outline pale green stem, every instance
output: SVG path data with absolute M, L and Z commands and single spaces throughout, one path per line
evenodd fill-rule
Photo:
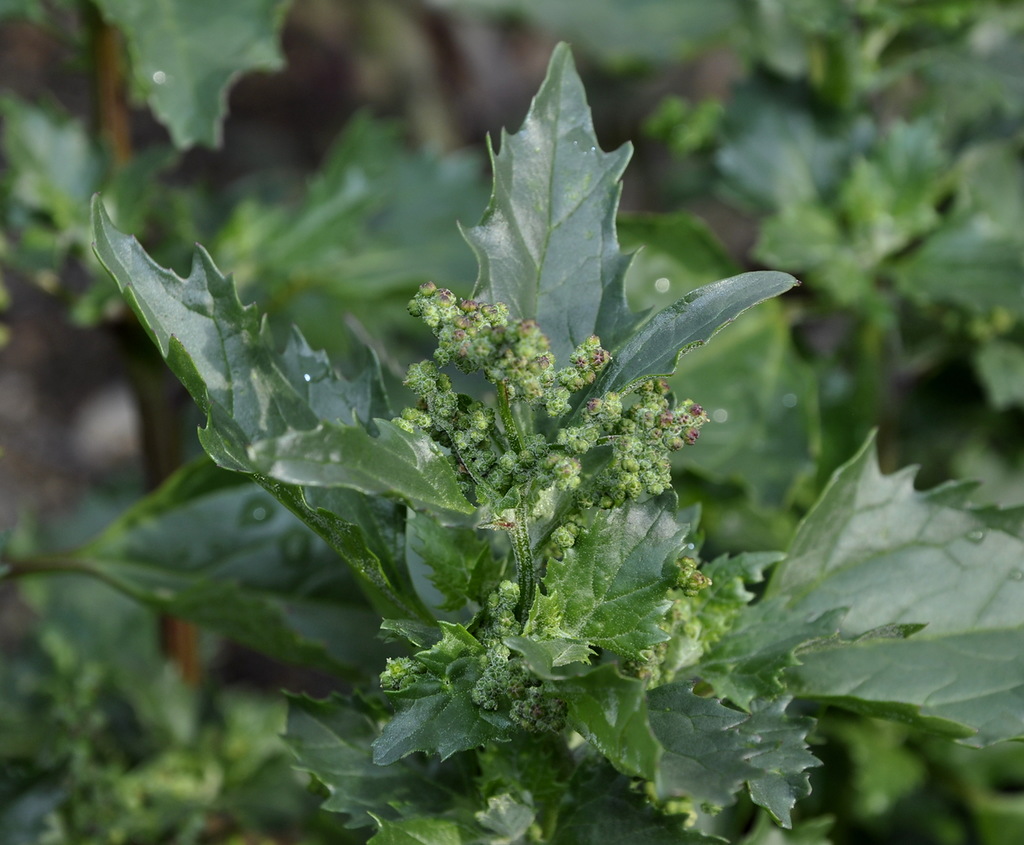
M 524 504 L 516 508 L 515 520 L 508 530 L 510 537 L 517 569 L 517 578 L 520 591 L 517 618 L 524 624 L 531 607 L 536 586 L 537 576 L 529 534 L 528 509 Z M 516 453 L 523 451 L 523 441 L 510 406 L 508 388 L 506 382 L 497 383 L 498 396 L 498 409 L 509 445 Z

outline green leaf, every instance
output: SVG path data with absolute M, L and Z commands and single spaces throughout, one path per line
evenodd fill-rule
M 433 818 L 413 818 L 394 822 L 381 820 L 378 833 L 368 841 L 374 845 L 471 845 L 480 841 L 477 832 L 455 821 Z
M 374 719 L 358 701 L 337 696 L 321 702 L 303 696 L 291 696 L 289 700 L 288 724 L 284 740 L 296 756 L 298 768 L 314 775 L 330 792 L 322 807 L 327 810 L 347 814 L 349 827 L 371 826 L 378 817 L 391 818 L 398 816 L 397 806 L 405 813 L 428 812 L 446 806 L 449 798 L 448 792 L 435 773 L 407 760 L 385 767 L 374 764 L 370 746 L 379 731 Z
M 425 435 L 410 435 L 383 421 L 376 424 L 382 435 L 373 440 L 361 426 L 350 424 L 356 419 L 365 421 L 381 406 L 383 396 L 376 371 L 349 382 L 331 371 L 325 359 L 310 351 L 296 330 L 282 356 L 275 352 L 265 324 L 261 326 L 253 306 L 242 307 L 231 279 L 221 274 L 205 251 L 197 247 L 191 274 L 186 280 L 155 264 L 135 240 L 115 230 L 98 198 L 93 201 L 93 224 L 96 252 L 153 338 L 168 363 L 210 420 L 200 440 L 220 466 L 244 472 L 278 476 L 281 481 L 347 486 L 373 493 L 387 492 L 466 514 L 473 509 L 462 495 L 448 460 Z M 340 419 L 320 417 L 326 413 L 343 415 Z
M 640 503 L 630 501 L 620 509 L 602 510 L 561 561 L 550 560 L 544 582 L 545 591 L 538 595 L 525 633 L 541 638 L 565 639 L 607 648 L 626 658 L 641 659 L 641 651 L 669 638 L 659 626 L 668 608 L 667 591 L 678 575 L 673 566 L 688 529 L 679 527 L 675 521 L 676 503 L 674 493 Z
M 459 751 L 470 749 L 488 742 L 508 740 L 513 726 L 506 716 L 480 708 L 471 701 L 470 692 L 482 673 L 483 646 L 460 625 L 440 622 L 443 636 L 439 643 L 427 651 L 418 653 L 414 658 L 426 671 L 401 690 L 387 693 L 396 708 L 396 714 L 385 726 L 373 745 L 373 760 L 379 765 L 388 765 L 416 751 L 438 754 L 444 759 Z
M 798 825 L 792 830 L 782 830 L 769 818 L 768 814 L 760 814 L 752 832 L 741 840 L 740 845 L 833 845 L 828 834 L 834 823 L 833 817 L 828 816 L 809 820 Z
M 806 718 L 790 719 L 784 714 L 789 698 L 756 702 L 750 715 L 724 707 L 718 700 L 693 695 L 691 683 L 678 682 L 656 688 L 649 693 L 648 702 L 652 731 L 666 750 L 659 764 L 658 790 L 662 795 L 681 795 L 723 806 L 733 803 L 737 791 L 746 783 L 754 802 L 768 809 L 777 821 L 787 827 L 791 826 L 790 812 L 796 800 L 810 794 L 809 780 L 805 770 L 820 763 L 807 750 L 805 736 L 815 722 Z
M 709 648 L 693 672 L 712 685 L 717 695 L 730 700 L 741 707 L 749 708 L 755 698 L 771 699 L 781 695 L 788 689 L 782 677 L 785 670 L 799 662 L 799 653 L 810 644 L 836 636 L 844 611 L 837 609 L 819 613 L 795 613 L 781 601 L 762 600 L 737 616 L 735 625 Z
M 741 87 L 732 97 L 723 126 L 724 141 L 716 157 L 716 164 L 723 177 L 725 188 L 742 204 L 757 210 L 769 211 L 826 199 L 846 172 L 848 161 L 869 136 L 869 126 L 822 118 L 807 95 L 778 86 L 758 82 Z
M 536 319 L 549 339 L 557 361 L 566 361 L 574 348 L 592 334 L 598 334 L 609 349 L 630 331 L 636 320 L 625 303 L 622 280 L 630 258 L 619 252 L 615 231 L 615 214 L 621 189 L 619 181 L 632 150 L 627 146 L 609 154 L 599 150 L 583 88 L 567 45 L 556 47 L 546 77 L 518 134 L 502 135 L 500 152 L 492 155 L 495 188 L 481 224 L 464 232 L 481 265 L 473 298 L 508 304 L 513 317 Z
M 378 615 L 362 601 L 348 569 L 341 566 L 334 552 L 293 518 L 268 494 L 237 474 L 221 471 L 204 460 L 184 467 L 155 492 L 130 509 L 95 539 L 65 556 L 80 562 L 90 571 L 152 607 L 180 616 L 284 661 L 348 676 L 377 670 L 386 652 L 374 636 Z
M 807 748 L 806 737 L 815 724 L 813 719 L 805 717 L 791 717 L 784 714 L 790 700 L 787 696 L 771 702 L 755 701 L 750 718 L 739 725 L 739 731 L 756 750 L 748 761 L 762 773 L 746 782 L 753 802 L 766 809 L 775 821 L 787 828 L 792 826 L 790 813 L 796 801 L 809 795 L 812 791 L 806 769 L 822 765 Z
M 649 692 L 647 700 L 652 731 L 665 751 L 659 763 L 657 784 L 660 793 L 667 796 L 686 795 L 721 806 L 731 804 L 744 782 L 757 776 L 758 770 L 746 761 L 752 753 L 736 727 L 748 718 L 746 713 L 724 707 L 718 700 L 694 695 L 690 683 L 677 682 L 655 688 Z
M 605 845 L 612 842 L 639 843 L 646 845 L 715 845 L 726 841 L 685 827 L 685 816 L 660 814 L 631 785 L 628 778 L 601 763 L 580 766 L 570 786 L 570 792 L 558 817 L 558 825 L 551 845 Z
M 655 315 L 632 333 L 621 347 L 611 349 L 613 357 L 583 398 L 603 395 L 609 391 L 623 392 L 640 382 L 655 376 L 669 376 L 673 374 L 680 356 L 695 347 L 701 346 L 748 308 L 787 291 L 799 283 L 787 273 L 768 271 L 755 271 L 734 276 L 697 289 Z
M 227 101 L 226 90 L 236 77 L 253 69 L 274 70 L 284 65 L 277 43 L 277 32 L 282 22 L 285 5 L 281 0 L 241 0 L 212 4 L 196 0 L 163 0 L 158 5 L 139 0 L 98 0 L 97 4 L 105 17 L 123 32 L 132 61 L 131 68 L 135 86 L 144 95 L 157 117 L 168 129 L 176 146 L 183 149 L 197 143 L 218 147 Z
M 450 611 L 458 610 L 475 597 L 474 583 L 478 582 L 480 570 L 486 569 L 492 555 L 489 543 L 478 535 L 473 529 L 444 526 L 425 514 L 417 514 L 409 521 L 407 535 L 413 551 L 419 556 L 430 571 L 429 578 L 443 598 L 442 609 Z
M 992 340 L 980 347 L 974 354 L 974 365 L 991 406 L 997 410 L 1004 410 L 1013 406 L 1024 407 L 1024 348 L 1017 344 L 1000 340 Z
M 462 493 L 449 462 L 432 441 L 421 433 L 410 433 L 383 419 L 376 419 L 374 424 L 380 434 L 374 438 L 360 426 L 323 423 L 313 430 L 290 430 L 274 438 L 255 441 L 248 450 L 254 470 L 291 484 L 318 486 L 343 486 L 374 494 L 399 494 L 413 501 L 446 510 L 472 514 L 473 509 Z
M 963 491 L 920 493 L 913 489 L 913 469 L 882 477 L 870 439 L 853 459 L 837 471 L 821 499 L 801 525 L 787 561 L 776 570 L 768 594 L 796 616 L 831 612 L 829 608 L 846 608 L 841 631 L 849 637 L 879 631 L 840 648 L 812 652 L 802 657 L 805 665 L 790 671 L 793 687 L 801 695 L 839 701 L 847 706 L 921 721 L 963 735 L 976 732 L 970 741 L 983 744 L 1024 735 L 1024 681 L 1018 682 L 1024 633 L 1020 608 L 1024 593 L 1024 547 L 1017 518 L 1001 520 L 992 510 L 973 511 L 962 503 Z M 897 626 L 926 625 L 923 631 L 903 640 Z
M 644 693 L 644 684 L 639 679 L 623 677 L 614 664 L 605 664 L 578 676 L 556 682 L 551 688 L 554 694 L 567 702 L 570 725 L 605 756 L 619 771 L 651 780 L 655 778 L 661 748 L 651 732 Z

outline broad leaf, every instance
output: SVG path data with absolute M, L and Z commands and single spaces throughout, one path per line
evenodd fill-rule
M 979 348 L 974 356 L 974 365 L 988 398 L 990 405 L 996 410 L 1003 410 L 1015 406 L 1020 407 L 1024 406 L 1024 348 L 1018 344 L 1000 340 L 992 340 Z
M 593 522 L 561 561 L 550 561 L 544 581 L 545 592 L 537 596 L 526 633 L 542 638 L 566 639 L 611 649 L 625 658 L 641 659 L 641 651 L 669 638 L 660 625 L 670 604 L 665 595 L 679 573 L 673 566 L 688 529 L 679 527 L 675 520 L 676 506 L 674 493 L 640 503 L 630 502 L 618 509 L 598 511 Z
M 583 88 L 567 45 L 556 47 L 545 79 L 518 134 L 502 135 L 499 153 L 492 155 L 495 188 L 481 224 L 464 232 L 481 265 L 473 298 L 508 304 L 514 317 L 536 319 L 548 337 L 556 360 L 564 363 L 573 349 L 590 335 L 597 333 L 607 349 L 617 344 L 636 323 L 624 300 L 623 278 L 629 259 L 619 251 L 615 231 L 615 214 L 621 188 L 618 181 L 632 152 L 628 145 L 610 154 L 599 149 Z
M 473 703 L 469 694 L 482 673 L 483 646 L 460 625 L 442 622 L 443 639 L 429 650 L 416 655 L 415 660 L 426 670 L 405 688 L 387 694 L 396 708 L 396 714 L 384 727 L 381 734 L 373 743 L 373 760 L 380 765 L 388 765 L 416 751 L 438 754 L 444 759 L 459 751 L 470 749 L 490 741 L 508 740 L 513 724 L 500 713 L 485 710 Z
M 666 749 L 659 765 L 658 789 L 664 794 L 688 796 L 722 806 L 731 804 L 741 786 L 746 784 L 754 802 L 768 809 L 776 820 L 788 828 L 791 824 L 790 812 L 796 800 L 810 794 L 807 768 L 820 764 L 807 749 L 805 738 L 814 721 L 806 718 L 790 719 L 784 714 L 789 698 L 769 702 L 757 701 L 750 715 L 727 708 L 714 699 L 695 696 L 689 683 L 673 683 L 653 689 L 648 696 L 651 725 L 657 739 Z
M 622 676 L 614 664 L 605 664 L 581 675 L 558 682 L 551 687 L 554 694 L 567 702 L 570 725 L 601 752 L 619 771 L 650 780 L 654 780 L 661 749 L 651 732 L 644 695 L 644 684 L 640 680 Z
M 841 648 L 812 652 L 791 675 L 797 694 L 842 702 L 856 709 L 914 718 L 963 736 L 975 732 L 970 741 L 981 744 L 1024 735 L 1024 683 L 1020 660 L 1024 649 L 1024 548 L 1017 513 L 1003 520 L 995 510 L 971 511 L 963 502 L 967 489 L 940 490 L 931 495 L 913 490 L 913 470 L 882 477 L 870 442 L 834 476 L 822 498 L 802 524 L 787 561 L 778 568 L 770 586 L 771 603 L 785 602 L 787 611 L 798 616 L 831 612 L 828 608 L 847 608 L 841 630 L 849 637 L 880 630 Z M 906 640 L 901 637 L 898 626 L 927 626 Z
M 291 697 L 285 741 L 296 755 L 298 768 L 314 775 L 328 790 L 329 796 L 322 805 L 324 809 L 347 814 L 352 827 L 369 827 L 377 817 L 392 818 L 399 814 L 392 808 L 402 807 L 405 812 L 428 812 L 446 806 L 449 794 L 435 772 L 407 760 L 385 767 L 374 764 L 370 747 L 378 732 L 376 722 L 358 701 L 339 697 L 318 701 L 305 697 Z
M 201 441 L 218 464 L 234 470 L 273 476 L 277 469 L 283 482 L 346 486 L 372 493 L 388 492 L 445 509 L 470 513 L 472 509 L 462 494 L 448 460 L 425 435 L 412 435 L 380 422 L 382 436 L 373 440 L 354 420 L 367 420 L 380 409 L 382 394 L 373 373 L 349 382 L 332 372 L 323 358 L 310 351 L 296 331 L 283 355 L 277 354 L 253 307 L 241 307 L 231 278 L 222 275 L 205 251 L 198 247 L 190 276 L 186 280 L 155 264 L 135 239 L 116 231 L 97 197 L 92 205 L 96 252 L 172 367 L 210 421 Z M 366 463 L 370 445 L 378 472 L 368 471 Z M 342 414 L 340 418 L 321 418 L 323 413 Z M 302 445 L 301 456 L 289 451 Z
M 226 89 L 236 76 L 253 69 L 274 70 L 284 63 L 277 44 L 277 33 L 283 18 L 283 0 L 232 0 L 214 4 L 199 0 L 163 0 L 155 5 L 144 0 L 97 0 L 102 13 L 124 33 L 131 56 L 134 81 L 180 149 L 198 143 L 218 147 L 221 137 L 221 124 L 226 108 Z
M 806 717 L 791 717 L 784 714 L 790 700 L 788 696 L 771 702 L 754 701 L 751 717 L 737 728 L 755 750 L 748 761 L 762 773 L 746 782 L 752 801 L 768 811 L 775 821 L 788 828 L 792 825 L 790 813 L 796 801 L 809 795 L 811 790 L 807 769 L 821 765 L 807 747 L 806 736 L 814 725 L 814 720 Z

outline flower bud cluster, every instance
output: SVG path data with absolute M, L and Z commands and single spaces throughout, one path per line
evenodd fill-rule
M 621 397 L 611 392 L 604 397 L 590 400 L 585 407 L 582 424 L 559 431 L 558 443 L 573 453 L 583 453 L 598 445 L 609 444 L 612 452 L 610 461 L 578 499 L 580 507 L 619 507 L 628 499 L 637 499 L 645 495 L 656 495 L 671 487 L 670 453 L 697 442 L 700 428 L 707 419 L 702 408 L 689 399 L 672 408 L 672 399 L 667 383 L 661 379 L 653 379 L 643 383 L 636 389 L 637 400 L 624 411 Z
M 450 291 L 428 282 L 422 285 L 409 305 L 409 313 L 422 319 L 431 329 L 439 342 L 433 357 L 441 367 L 452 362 L 465 373 L 481 371 L 490 383 L 505 386 L 510 398 L 525 401 L 536 407 L 544 407 L 551 416 L 558 416 L 568 411 L 570 394 L 591 383 L 610 360 L 610 354 L 600 347 L 600 340 L 592 335 L 573 352 L 569 366 L 556 371 L 548 339 L 534 320 L 510 320 L 507 306 L 501 303 L 489 304 L 466 299 L 460 300 Z
M 381 688 L 386 691 L 398 691 L 407 687 L 426 672 L 426 667 L 409 657 L 400 657 L 398 658 L 388 658 L 384 669 L 380 675 Z
M 520 629 L 515 613 L 519 597 L 519 585 L 505 580 L 487 598 L 483 622 L 475 634 L 487 650 L 481 661 L 482 670 L 470 693 L 471 700 L 483 710 L 494 711 L 507 707 L 511 719 L 525 729 L 537 732 L 547 730 L 557 731 L 564 727 L 567 708 L 564 701 L 547 693 L 541 680 L 532 675 L 524 660 L 505 645 L 504 638 L 518 633 Z

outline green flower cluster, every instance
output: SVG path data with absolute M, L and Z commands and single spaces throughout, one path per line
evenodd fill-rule
M 565 701 L 547 692 L 541 680 L 532 675 L 522 658 L 514 654 L 504 642 L 504 637 L 519 633 L 520 627 L 515 615 L 515 609 L 519 599 L 519 585 L 504 580 L 488 598 L 483 623 L 475 634 L 487 650 L 482 660 L 482 671 L 471 692 L 471 700 L 482 709 L 495 711 L 507 706 L 510 718 L 521 727 L 532 732 L 559 731 L 564 727 L 567 710 Z
M 670 453 L 697 442 L 700 428 L 707 419 L 701 406 L 688 399 L 673 408 L 668 384 L 662 379 L 653 379 L 642 383 L 636 388 L 637 400 L 624 411 L 621 397 L 614 393 L 590 400 L 584 410 L 582 424 L 560 430 L 557 442 L 570 452 L 582 454 L 599 445 L 611 445 L 611 459 L 590 485 L 577 496 L 580 508 L 599 507 L 604 509 L 621 506 L 626 500 L 659 494 L 671 486 L 671 470 Z
M 487 380 L 506 389 L 510 399 L 520 399 L 536 407 L 544 407 L 551 416 L 560 416 L 570 409 L 569 396 L 592 382 L 610 359 L 609 353 L 601 348 L 598 337 L 591 336 L 574 351 L 569 365 L 561 370 L 555 370 L 549 342 L 534 320 L 510 320 L 507 306 L 501 303 L 489 304 L 457 299 L 451 291 L 428 282 L 422 285 L 409 305 L 409 313 L 420 318 L 430 327 L 439 343 L 433 357 L 441 367 L 450 362 L 466 373 L 482 372 Z

